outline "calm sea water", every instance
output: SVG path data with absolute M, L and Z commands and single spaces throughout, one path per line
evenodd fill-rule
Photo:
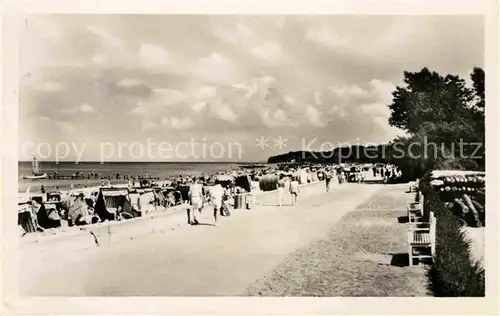
M 103 176 L 110 176 L 114 178 L 118 172 L 122 178 L 125 175 L 148 175 L 162 179 L 173 176 L 184 175 L 188 175 L 209 174 L 224 171 L 239 169 L 239 164 L 233 163 L 159 163 L 137 162 L 124 162 L 106 163 L 102 164 L 98 162 L 83 162 L 78 164 L 67 162 L 53 163 L 55 162 L 39 162 L 39 168 L 41 173 L 50 173 L 57 171 L 59 175 L 66 175 L 70 176 L 75 173 L 82 172 L 86 175 L 91 172 L 95 172 L 99 173 Z M 19 191 L 24 192 L 28 186 L 31 191 L 38 191 L 41 185 L 48 189 L 57 186 L 62 189 L 66 189 L 72 184 L 82 186 L 88 185 L 88 186 L 101 184 L 101 180 L 54 180 L 50 179 L 38 180 L 29 180 L 20 178 L 24 175 L 28 175 L 32 173 L 32 167 L 31 162 L 19 162 L 18 168 L 19 172 Z M 123 183 L 123 180 L 119 181 L 112 181 L 112 183 Z

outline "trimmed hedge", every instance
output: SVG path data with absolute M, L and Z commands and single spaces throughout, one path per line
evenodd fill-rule
M 268 175 L 264 175 L 259 178 L 259 187 L 261 191 L 268 191 L 275 190 L 277 189 L 278 181 L 279 180 L 278 175 L 272 174 L 266 174 Z
M 431 287 L 435 296 L 440 297 L 485 297 L 485 270 L 477 263 L 473 263 L 469 250 L 470 246 L 467 242 L 464 234 L 461 230 L 463 223 L 447 209 L 433 190 L 428 190 L 424 200 L 425 206 L 423 207 L 434 211 L 436 216 L 436 255 L 432 269 L 428 272 L 432 283 Z

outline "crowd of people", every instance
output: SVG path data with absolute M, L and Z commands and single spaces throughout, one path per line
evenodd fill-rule
M 325 165 L 307 169 L 315 175 L 306 181 L 298 173 L 299 169 L 290 168 L 283 172 L 274 169 L 219 173 L 211 175 L 188 176 L 182 175 L 162 181 L 144 177 L 129 178 L 128 185 L 119 186 L 126 189 L 126 196 L 119 202 L 110 202 L 101 191 L 105 188 L 113 188 L 109 182 L 104 182 L 101 187 L 85 188 L 85 192 L 73 187 L 68 191 L 58 193 L 58 188 L 49 192 L 41 185 L 42 194 L 37 196 L 33 195 L 19 203 L 19 225 L 23 227 L 25 233 L 67 226 L 77 226 L 93 224 L 109 220 L 119 220 L 142 216 L 145 212 L 162 210 L 183 204 L 187 210 L 187 222 L 192 225 L 199 225 L 199 217 L 203 210 L 210 209 L 213 215 L 213 225 L 217 224 L 218 216 L 231 216 L 231 208 L 249 208 L 250 200 L 244 195 L 259 189 L 258 176 L 274 173 L 278 175 L 276 186 L 279 206 L 283 205 L 285 197 L 290 196 L 293 205 L 297 204 L 300 191 L 300 183 L 325 180 L 325 190 L 330 191 L 333 185 L 339 185 L 349 182 L 363 183 L 371 168 L 374 177 L 382 177 L 385 183 L 391 183 L 401 176 L 401 171 L 390 165 L 374 165 L 369 167 L 362 165 Z M 236 195 L 245 196 L 245 200 L 236 205 Z M 115 213 L 110 215 L 110 211 Z

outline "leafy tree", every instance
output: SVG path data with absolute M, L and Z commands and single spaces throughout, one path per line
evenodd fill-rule
M 483 69 L 477 67 L 476 66 L 471 74 L 471 79 L 473 82 L 473 86 L 475 95 L 477 96 L 478 100 L 475 104 L 478 110 L 483 109 L 484 109 L 485 105 L 485 73 Z
M 417 158 L 409 152 L 404 158 L 393 159 L 393 163 L 407 170 L 408 174 L 416 175 L 432 168 L 469 168 L 473 169 L 484 168 L 484 145 L 477 154 L 481 159 L 468 159 L 475 151 L 475 146 L 467 146 L 461 147 L 460 143 L 484 143 L 484 101 L 485 97 L 484 72 L 481 68 L 475 68 L 471 74 L 473 89 L 467 87 L 465 81 L 458 76 L 450 75 L 443 76 L 424 67 L 420 72 L 404 72 L 404 80 L 405 86 L 396 88 L 393 94 L 393 100 L 389 106 L 391 113 L 389 124 L 400 128 L 410 133 L 410 138 L 396 140 L 398 145 L 408 147 L 417 143 L 422 147 L 427 147 L 431 142 L 435 146 Z
M 426 122 L 443 123 L 455 123 L 458 117 L 467 117 L 468 105 L 474 98 L 473 91 L 466 87 L 465 81 L 457 76 L 448 75 L 444 77 L 436 72 L 431 72 L 427 67 L 418 72 L 404 72 L 404 79 L 405 87 L 397 87 L 393 94 L 393 100 L 389 107 L 391 111 L 391 115 L 389 119 L 389 124 L 405 130 L 410 133 L 416 133 L 420 130 L 422 123 Z

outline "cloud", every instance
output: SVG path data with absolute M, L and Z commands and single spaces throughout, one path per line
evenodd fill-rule
M 38 87 L 37 90 L 45 92 L 58 92 L 63 90 L 64 88 L 64 87 L 61 83 L 57 82 L 45 82 Z
M 19 63 L 23 74 L 19 84 L 20 104 L 19 108 L 20 138 L 41 141 L 71 135 L 71 139 L 83 141 L 98 140 L 104 135 L 110 139 L 133 138 L 145 131 L 155 131 L 160 125 L 165 128 L 188 129 L 189 133 L 200 137 L 207 133 L 216 137 L 240 137 L 254 140 L 255 135 L 286 128 L 291 137 L 310 132 L 327 141 L 348 141 L 354 135 L 374 141 L 384 141 L 395 132 L 388 125 L 389 105 L 396 85 L 400 85 L 404 71 L 417 71 L 425 66 L 444 74 L 467 76 L 474 66 L 484 66 L 484 44 L 484 19 L 477 17 L 426 16 L 157 16 L 45 15 L 28 17 L 28 29 L 20 35 Z M 261 155 L 265 160 L 269 153 L 265 151 L 254 152 L 245 148 L 245 152 Z M 123 129 L 122 124 L 128 120 L 136 122 Z M 76 128 L 85 128 L 85 133 L 72 133 Z M 171 133 L 165 137 L 179 138 L 179 134 Z
M 117 83 L 117 86 L 122 87 L 131 87 L 138 86 L 143 84 L 141 80 L 139 79 L 126 78 L 121 80 Z
M 133 108 L 130 112 L 130 114 L 135 115 L 145 115 L 146 113 L 146 109 L 141 105 L 137 105 L 137 106 Z
M 123 47 L 123 45 L 122 41 L 118 38 L 110 34 L 101 28 L 100 27 L 91 25 L 87 27 L 88 31 L 98 36 L 101 41 L 101 42 L 104 46 L 109 47 L 115 49 L 119 49 Z
M 387 82 L 376 79 L 372 79 L 370 82 L 376 95 L 381 102 L 384 103 L 389 104 L 392 100 L 392 92 L 396 90 L 396 85 L 390 82 Z
M 237 23 L 235 27 L 216 27 L 214 30 L 214 35 L 218 38 L 224 41 L 234 45 L 245 45 L 247 46 L 252 44 L 259 40 L 256 34 L 249 29 L 248 27 L 241 23 Z
M 157 126 L 158 125 L 154 122 L 149 121 L 147 120 L 143 120 L 142 123 L 142 130 L 146 131 L 147 130 L 155 129 Z
M 178 90 L 172 89 L 153 89 L 154 94 L 149 102 L 150 103 L 156 103 L 155 106 L 169 106 L 173 105 L 178 104 L 185 101 L 188 95 Z
M 76 132 L 77 131 L 77 127 L 73 124 L 68 122 L 58 121 L 54 123 L 56 124 L 56 125 L 59 130 L 64 133 L 68 133 L 71 134 Z
M 195 113 L 201 113 L 207 106 L 207 102 L 205 101 L 197 101 L 199 102 L 195 102 L 191 107 Z
M 87 103 L 82 103 L 84 104 L 81 104 L 79 108 L 80 112 L 85 113 L 89 113 L 94 112 L 94 107 L 93 107 Z
M 313 42 L 317 44 L 325 46 L 332 49 L 345 49 L 349 46 L 347 40 L 343 37 L 338 34 L 334 31 L 328 28 L 324 27 L 321 27 L 309 30 L 306 36 L 306 40 Z
M 213 86 L 206 85 L 204 86 L 199 87 L 195 93 L 195 97 L 199 99 L 203 99 L 212 98 L 216 96 L 217 94 L 217 88 Z
M 314 97 L 316 104 L 321 105 L 323 103 L 322 100 L 322 92 L 320 91 L 316 91 L 314 95 Z
M 175 116 L 171 116 L 170 118 L 163 118 L 162 120 L 162 124 L 166 125 L 170 123 L 170 126 L 175 129 L 185 129 L 189 128 L 193 126 L 193 121 L 189 118 L 188 117 L 184 118 L 179 118 Z
M 170 55 L 168 51 L 158 46 L 150 44 L 141 44 L 139 51 L 139 55 L 142 60 L 144 64 L 151 66 L 162 66 L 169 65 L 171 61 Z
M 236 78 L 232 63 L 226 57 L 221 54 L 213 52 L 208 56 L 199 59 L 196 64 L 195 73 L 198 77 L 206 82 L 210 83 L 221 84 L 229 84 L 233 83 Z
M 265 109 L 261 114 L 261 118 L 262 122 L 266 127 L 271 128 L 275 128 L 282 127 L 288 125 L 292 122 L 289 122 L 286 112 L 282 109 L 278 109 L 273 113 L 272 114 L 270 109 Z
M 321 120 L 321 113 L 314 107 L 310 105 L 306 108 L 306 110 L 305 114 L 309 122 L 310 123 L 314 126 L 318 127 L 322 127 L 325 125 L 324 124 Z
M 294 98 L 288 95 L 286 95 L 284 96 L 284 100 L 287 104 L 291 105 L 295 105 L 296 103 Z
M 344 106 L 333 105 L 330 111 L 331 114 L 337 115 L 341 118 L 343 118 L 347 116 L 348 114 Z
M 227 104 L 222 103 L 218 103 L 216 104 L 210 104 L 210 109 L 215 116 L 216 117 L 225 121 L 230 122 L 234 122 L 238 120 L 238 116 L 236 114 Z
M 354 96 L 364 96 L 368 94 L 369 92 L 363 89 L 357 85 L 342 85 L 338 86 L 331 86 L 330 89 L 332 92 L 342 98 L 348 98 Z
M 278 44 L 269 42 L 266 43 L 258 46 L 252 49 L 251 49 L 250 53 L 254 56 L 268 62 L 275 62 L 281 58 L 282 58 L 282 52 L 281 48 Z

